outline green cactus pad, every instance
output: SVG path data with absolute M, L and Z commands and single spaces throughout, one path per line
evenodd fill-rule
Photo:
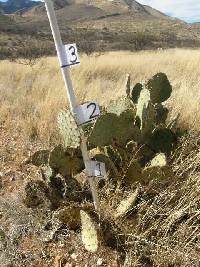
M 49 164 L 42 166 L 41 169 L 42 174 L 43 178 L 45 181 L 50 182 L 53 177 L 55 176 L 55 172 L 53 170 L 49 165 Z
M 137 156 L 136 154 L 138 161 L 143 168 L 153 157 L 154 157 L 155 153 L 148 145 L 144 144 L 144 146 L 143 144 L 137 152 Z
M 54 211 L 53 217 L 57 219 L 63 223 L 67 225 L 67 227 L 71 230 L 76 230 L 80 227 L 81 223 L 80 214 L 81 207 L 78 206 L 78 204 L 70 204 L 70 205 L 64 208 L 60 209 L 55 212 Z
M 129 195 L 125 200 L 122 200 L 118 207 L 117 206 L 116 212 L 114 216 L 117 220 L 117 218 L 126 216 L 128 212 L 132 209 L 135 204 L 139 194 L 139 188 L 137 188 L 134 192 Z
M 161 103 L 167 100 L 171 95 L 172 91 L 172 87 L 165 73 L 158 73 L 151 78 L 146 84 L 146 86 L 149 90 L 152 103 Z
M 88 213 L 83 210 L 80 211 L 81 223 L 81 236 L 83 244 L 86 250 L 93 253 L 97 251 L 98 247 L 98 235 L 95 224 L 94 223 Z
M 118 116 L 119 116 L 124 112 L 130 109 L 132 109 L 133 111 L 134 108 L 129 98 L 123 97 L 120 98 L 116 100 L 111 101 L 106 109 L 107 114 L 108 113 L 112 113 L 117 115 Z
M 137 104 L 140 96 L 140 94 L 143 88 L 143 85 L 141 83 L 137 83 L 133 88 L 131 94 L 131 99 L 134 104 Z
M 175 135 L 170 129 L 162 128 L 160 129 L 156 129 L 153 133 L 151 137 L 148 142 L 148 144 L 151 148 L 153 150 L 158 153 L 160 152 L 164 153 L 168 153 L 167 154 L 171 152 L 173 147 L 177 140 L 176 136 Z
M 127 74 L 126 79 L 126 93 L 127 97 L 130 97 L 131 87 L 131 83 L 130 74 Z
M 172 171 L 168 166 L 160 167 L 158 166 L 154 166 L 156 167 L 148 167 L 143 170 L 142 174 L 143 178 L 143 182 L 147 182 L 154 180 L 162 180 L 167 179 L 174 178 L 174 175 Z
M 150 94 L 148 90 L 144 87 L 140 94 L 137 105 L 137 109 L 135 121 L 135 125 L 141 130 L 143 140 L 145 140 L 152 132 L 154 128 L 155 120 L 156 115 L 154 107 L 150 100 Z
M 158 154 L 151 160 L 150 167 L 163 167 L 167 165 L 167 161 L 166 156 L 164 153 L 160 153 Z
M 157 104 L 156 106 L 155 104 L 156 120 L 156 124 L 165 124 L 166 122 L 169 111 L 168 109 L 161 104 Z
M 135 123 L 137 127 L 141 130 L 144 128 L 144 122 L 142 121 L 146 120 L 146 115 L 147 117 L 146 111 L 148 108 L 150 101 L 150 95 L 149 91 L 145 88 L 141 91 L 139 99 L 138 98 L 137 109 Z
M 111 113 L 107 113 L 99 117 L 99 118 L 96 123 L 92 132 L 88 139 L 89 144 L 91 144 L 97 147 L 98 146 L 106 146 L 110 145 L 114 142 L 116 142 L 120 144 L 126 144 L 127 140 L 137 139 L 136 140 L 140 138 L 140 133 L 137 128 L 138 127 L 134 127 L 134 114 L 132 110 L 128 110 L 124 112 L 119 116 L 115 114 Z
M 112 147 L 113 146 L 108 146 L 104 147 L 104 150 L 106 155 L 115 165 L 116 166 L 120 166 L 121 168 L 122 162 L 122 158 L 120 154 L 117 149 Z
M 142 169 L 140 165 L 137 160 L 133 160 L 129 166 L 127 170 L 124 178 L 124 182 L 126 186 L 129 186 L 135 183 L 136 182 L 141 180 L 142 176 Z
M 60 133 L 63 139 L 63 142 L 65 147 L 69 147 L 76 148 L 80 146 L 80 132 L 76 123 L 73 116 L 69 110 L 66 110 L 59 113 L 57 121 L 58 121 L 58 127 L 60 131 Z
M 56 173 L 60 173 L 63 177 L 66 177 L 80 173 L 84 168 L 84 164 L 81 153 L 80 149 L 71 148 L 65 149 L 60 145 L 56 147 L 51 151 L 49 161 L 49 165 Z
M 41 181 L 32 181 L 32 180 L 28 182 L 25 187 L 25 193 L 24 202 L 27 207 L 33 208 L 46 205 L 50 206 L 50 202 L 48 198 L 48 189 L 45 183 Z
M 32 155 L 31 159 L 31 163 L 36 166 L 39 167 L 43 165 L 44 165 L 48 164 L 49 154 L 50 153 L 49 150 L 41 150 L 36 152 Z

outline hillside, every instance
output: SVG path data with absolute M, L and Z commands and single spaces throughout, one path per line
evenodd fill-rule
M 200 43 L 199 26 L 194 26 L 175 18 L 170 17 L 148 6 L 139 4 L 136 0 L 118 0 L 114 1 L 102 0 L 53 0 L 62 34 L 64 42 L 77 42 L 81 50 L 89 53 L 93 51 L 118 50 L 134 50 L 180 47 L 199 47 Z M 21 48 L 22 53 L 24 50 L 24 46 L 33 47 L 31 54 L 50 54 L 54 53 L 54 47 L 44 5 L 38 2 L 36 6 L 29 8 L 23 8 L 10 15 L 2 16 L 0 25 L 1 39 L 0 57 L 4 58 L 5 54 L 9 55 L 11 49 Z M 23 41 L 23 47 L 18 47 Z M 12 23 L 8 25 L 8 18 Z M 14 2 L 17 0 L 8 0 Z M 18 41 L 20 42 L 16 42 L 16 36 Z
M 9 0 L 5 2 L 0 2 L 0 9 L 1 13 L 3 13 L 10 14 L 22 9 L 25 9 L 30 8 L 37 5 L 42 2 L 38 2 L 29 0 Z

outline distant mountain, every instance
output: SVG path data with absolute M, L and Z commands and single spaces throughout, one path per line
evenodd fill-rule
M 5 2 L 0 2 L 0 12 L 3 13 L 7 14 L 11 14 L 22 9 L 25 9 L 33 7 L 42 3 L 43 2 L 38 1 L 24 0 L 9 0 Z
M 85 51 L 132 50 L 183 47 L 200 47 L 200 24 L 190 24 L 176 18 L 173 18 L 149 6 L 141 4 L 134 0 L 53 0 L 59 25 L 61 30 L 62 38 L 65 43 L 70 42 L 76 42 L 80 50 Z M 13 14 L 0 15 L 0 32 L 1 36 L 0 45 L 0 58 L 6 58 L 10 56 L 12 47 L 19 47 L 26 42 L 28 48 L 32 46 L 35 54 L 51 54 L 55 52 L 54 46 L 47 16 L 43 2 L 36 2 L 29 0 L 9 0 L 5 3 L 1 3 L 0 8 L 5 13 L 11 13 Z M 20 51 L 24 51 L 23 46 Z

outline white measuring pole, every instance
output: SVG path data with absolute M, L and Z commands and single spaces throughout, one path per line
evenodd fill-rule
M 56 47 L 57 54 L 61 68 L 62 73 L 69 102 L 70 106 L 70 109 L 73 115 L 75 115 L 75 109 L 77 106 L 76 98 L 74 93 L 68 65 L 66 65 L 67 60 L 67 56 L 65 50 L 61 37 L 55 12 L 52 1 L 50 0 L 43 0 L 45 1 L 45 5 L 53 36 L 55 45 Z M 95 180 L 93 177 L 88 177 L 88 179 L 90 186 L 96 211 L 98 212 L 100 211 L 100 207 Z M 86 141 L 84 134 L 82 134 L 81 139 L 81 143 L 80 147 L 82 152 L 84 162 L 87 172 L 87 168 L 88 164 L 87 164 L 90 160 L 88 153 Z

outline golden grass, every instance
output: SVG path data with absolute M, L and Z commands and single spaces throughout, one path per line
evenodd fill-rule
M 167 104 L 170 108 L 171 112 L 171 116 L 175 116 L 179 111 L 181 115 L 181 121 L 191 128 L 200 129 L 200 116 L 199 112 L 200 102 L 200 94 L 199 90 L 200 84 L 200 50 L 189 50 L 173 49 L 175 50 L 157 51 L 149 51 L 137 53 L 125 52 L 112 52 L 97 56 L 88 57 L 84 55 L 81 58 L 81 65 L 72 69 L 72 77 L 75 91 L 79 101 L 92 100 L 96 100 L 102 105 L 107 105 L 111 99 L 117 98 L 119 96 L 125 94 L 124 85 L 126 74 L 130 72 L 133 85 L 138 82 L 147 78 L 160 71 L 166 73 L 173 86 L 173 94 L 170 100 Z M 56 58 L 42 58 L 33 68 L 15 63 L 4 61 L 0 61 L 0 100 L 1 104 L 0 109 L 0 123 L 6 123 L 9 127 L 13 126 L 21 129 L 25 129 L 29 136 L 36 135 L 48 143 L 54 140 L 56 136 L 56 117 L 59 110 L 66 106 L 67 102 L 64 86 L 58 63 Z

